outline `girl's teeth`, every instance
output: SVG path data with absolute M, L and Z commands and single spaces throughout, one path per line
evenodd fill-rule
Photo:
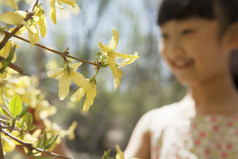
M 192 61 L 178 61 L 174 63 L 176 67 L 184 67 L 190 64 Z

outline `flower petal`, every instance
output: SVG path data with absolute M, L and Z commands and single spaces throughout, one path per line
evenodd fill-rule
M 0 56 L 6 59 L 9 55 L 11 49 L 12 43 L 11 41 L 8 41 L 0 51 Z
M 81 87 L 71 96 L 70 100 L 75 103 L 79 102 L 86 92 L 86 90 L 82 87 Z
M 6 0 L 6 4 L 12 7 L 13 9 L 18 10 L 18 8 L 17 4 L 15 0 Z
M 34 44 L 39 42 L 40 39 L 37 27 L 35 26 L 37 25 L 33 25 L 29 26 L 25 25 L 26 26 L 28 30 L 28 34 L 29 40 L 31 44 L 31 45 L 35 45 Z
M 119 63 L 117 68 L 120 68 L 132 63 L 136 60 L 134 59 L 126 59 L 124 60 Z
M 12 139 L 8 137 L 4 136 L 2 138 L 3 150 L 5 153 L 10 152 L 14 150 L 16 145 L 14 144 Z
M 91 90 L 92 88 L 89 82 L 82 74 L 77 72 L 71 71 L 70 76 L 74 83 L 80 87 L 83 87 L 87 92 L 87 90 Z
M 45 17 L 45 15 L 41 15 L 38 23 L 41 35 L 42 38 L 44 38 L 47 32 L 47 27 L 46 22 L 47 24 Z
M 124 159 L 124 155 L 119 146 L 117 144 L 116 146 L 117 151 L 116 158 L 117 159 Z
M 69 88 L 71 83 L 71 81 L 70 77 L 67 72 L 64 72 L 64 73 L 61 77 L 59 81 L 59 90 L 58 95 L 60 100 L 64 100 L 67 96 L 69 92 Z
M 72 70 L 75 71 L 79 68 L 78 67 L 82 65 L 82 62 L 78 62 L 73 64 L 70 66 L 74 69 Z
M 0 21 L 1 21 L 8 24 L 12 25 L 16 25 L 24 23 L 23 22 L 24 17 L 21 15 L 17 13 L 11 12 L 6 12 L 2 14 L 0 14 Z
M 118 64 L 117 68 L 120 68 L 132 63 L 135 61 L 135 58 L 130 58 L 132 59 L 126 59 L 122 61 Z M 135 51 L 134 56 L 137 56 L 138 54 L 138 52 L 136 52 Z M 139 56 L 138 57 L 139 59 Z
M 112 26 L 113 34 L 113 35 L 110 41 L 108 47 L 110 51 L 111 49 L 111 51 L 116 49 L 118 43 L 119 35 L 118 31 L 114 28 Z
M 68 135 L 67 135 L 70 140 L 73 140 L 75 137 L 75 133 L 74 132 L 78 124 L 75 120 L 70 126 L 68 130 Z
M 51 13 L 50 15 L 52 20 L 55 25 L 57 25 L 56 14 L 55 4 L 56 0 L 52 0 L 50 1 L 51 7 L 50 9 Z
M 88 91 L 87 92 L 85 101 L 83 106 L 83 110 L 84 112 L 88 111 L 91 105 L 93 104 L 95 96 L 96 96 L 97 92 L 96 88 L 96 84 L 93 82 L 92 81 L 91 86 L 94 88 L 92 90 Z
M 120 83 L 120 80 L 122 76 L 122 71 L 116 67 L 116 61 L 112 58 L 108 56 L 107 55 L 107 60 L 109 64 L 111 70 L 114 77 L 113 83 L 114 81 L 114 86 L 115 90 L 117 89 Z
M 135 52 L 134 55 L 131 55 L 122 53 L 115 51 L 113 51 L 112 56 L 117 59 L 118 58 L 131 58 L 135 59 L 139 58 L 138 53 L 139 52 Z
M 76 5 L 76 4 L 75 0 L 62 0 L 62 2 L 69 5 L 74 8 Z
M 63 73 L 63 69 L 61 68 L 57 68 L 53 70 L 47 72 L 47 74 L 50 78 L 54 78 L 59 76 Z
M 107 56 L 109 51 L 106 45 L 105 45 L 100 42 L 98 44 L 103 54 Z

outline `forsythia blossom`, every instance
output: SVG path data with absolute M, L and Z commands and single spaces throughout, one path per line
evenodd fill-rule
M 86 98 L 84 102 L 83 108 L 83 112 L 84 110 L 85 112 L 89 110 L 90 106 L 93 104 L 94 100 L 95 97 L 97 93 L 96 86 L 96 82 L 94 78 L 91 81 L 90 79 L 90 84 L 92 88 L 91 90 L 87 90 L 83 87 L 79 88 L 71 97 L 70 100 L 74 102 L 77 102 L 81 100 L 81 99 L 84 95 L 86 92 Z
M 56 112 L 56 108 L 48 103 L 44 98 L 44 96 L 41 91 L 37 89 L 38 81 L 35 77 L 21 76 L 15 74 L 12 70 L 8 70 L 6 78 L 0 78 L 0 110 L 4 109 L 6 112 L 10 113 L 5 104 L 4 100 L 3 95 L 8 99 L 10 99 L 16 95 L 19 95 L 23 103 L 28 104 L 28 111 L 32 113 L 33 118 L 28 118 L 28 120 L 23 119 L 24 117 L 16 121 L 15 127 L 23 130 L 27 130 L 29 122 L 33 124 L 33 119 L 37 121 L 42 120 L 42 124 L 40 121 L 37 129 L 31 130 L 31 133 L 24 131 L 18 131 L 12 130 L 11 134 L 18 139 L 31 144 L 36 148 L 39 143 L 39 138 L 43 135 L 43 131 L 38 128 L 45 128 L 47 135 L 48 139 L 54 136 L 59 135 L 59 136 L 54 144 L 50 149 L 54 147 L 56 144 L 60 143 L 61 138 L 67 136 L 71 139 L 75 138 L 74 137 L 74 130 L 76 129 L 77 123 L 74 121 L 68 130 L 64 130 L 59 127 L 56 123 L 50 123 L 52 122 L 45 117 L 52 115 Z M 13 151 L 19 143 L 12 139 L 2 133 L 1 136 L 3 146 L 3 150 L 5 154 L 8 152 Z M 3 113 L 3 111 L 0 111 L 0 114 L 7 118 Z M 35 150 L 31 152 L 36 153 Z M 36 155 L 40 155 L 40 153 L 37 153 Z
M 9 55 L 12 47 L 17 46 L 15 47 L 19 47 L 17 44 L 9 40 L 0 51 L 0 56 L 6 59 L 7 59 L 7 58 Z M 1 73 L 0 74 L 0 78 L 5 78 L 7 74 L 6 75 L 6 71 L 5 71 Z M 16 60 L 16 55 L 14 51 L 14 55 L 12 60 L 11 61 L 11 62 L 15 62 Z M 3 65 L 2 66 L 2 62 L 0 62 L 0 69 L 2 69 Z
M 56 17 L 56 7 L 55 9 L 56 2 L 57 4 L 60 8 L 64 8 L 62 7 L 62 3 L 67 4 L 74 8 L 77 4 L 76 4 L 75 0 L 50 0 L 51 7 L 50 11 L 51 9 L 51 18 L 53 22 L 56 26 L 57 22 Z
M 81 74 L 77 72 L 76 73 L 77 68 L 83 63 L 74 63 L 76 64 L 68 65 L 70 64 L 65 64 L 63 68 L 57 68 L 53 70 L 48 72 L 48 76 L 51 78 L 59 77 L 59 91 L 58 93 L 60 100 L 64 100 L 67 96 L 69 92 L 69 88 L 71 84 L 71 79 L 72 79 L 74 83 L 80 87 L 82 87 L 86 90 L 92 90 L 92 87 L 88 80 Z
M 116 146 L 117 151 L 116 158 L 117 159 L 124 159 L 124 155 L 119 146 L 117 144 Z
M 13 9 L 18 10 L 18 6 L 17 5 L 16 0 L 5 0 L 6 4 L 13 8 Z
M 124 159 L 125 158 L 123 153 L 118 145 L 116 145 L 117 154 L 116 155 L 116 159 Z M 140 159 L 138 158 L 132 157 L 134 158 L 129 158 L 132 159 Z
M 32 18 L 27 21 L 23 20 L 26 18 L 27 14 L 27 12 L 20 10 L 18 10 L 14 12 L 6 12 L 2 14 L 0 14 L 0 21 L 12 25 L 21 25 L 22 23 L 23 27 L 15 34 L 18 35 L 24 33 L 27 29 L 28 33 L 29 40 L 32 46 L 34 44 L 39 42 L 40 38 L 38 29 L 39 28 L 42 38 L 46 35 L 46 28 L 47 30 L 45 15 L 44 11 L 40 5 L 37 5 L 34 10 L 35 13 Z M 16 28 L 12 28 L 8 30 L 11 32 Z M 38 24 L 38 27 L 37 26 Z
M 100 42 L 98 43 L 100 48 L 102 52 L 106 57 L 114 78 L 114 86 L 115 90 L 117 89 L 120 83 L 120 80 L 122 76 L 122 71 L 118 68 L 120 68 L 126 65 L 133 63 L 135 59 L 139 58 L 137 51 L 136 53 L 135 51 L 134 55 L 130 55 L 122 53 L 113 50 L 117 49 L 116 48 L 118 43 L 119 35 L 118 31 L 116 29 L 112 28 L 113 32 L 113 35 L 108 45 L 103 44 Z M 125 58 L 125 60 L 123 60 L 118 64 L 116 63 L 116 59 L 120 59 L 118 58 Z

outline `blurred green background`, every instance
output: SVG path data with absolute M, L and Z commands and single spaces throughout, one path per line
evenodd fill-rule
M 65 10 L 57 10 L 57 15 L 58 25 L 55 27 L 49 17 L 49 5 L 48 5 L 42 5 L 46 12 L 48 24 L 48 32 L 46 37 L 40 41 L 40 43 L 54 49 L 63 52 L 68 46 L 70 54 L 93 62 L 96 53 L 100 50 L 97 42 L 108 43 L 112 35 L 111 27 L 117 28 L 120 36 L 118 46 L 116 50 L 125 53 L 132 54 L 136 51 L 138 51 L 140 58 L 132 64 L 122 68 L 123 74 L 120 85 L 117 91 L 113 91 L 113 77 L 109 69 L 105 69 L 100 71 L 97 77 L 97 87 L 98 93 L 95 99 L 94 104 L 87 113 L 82 113 L 82 101 L 76 104 L 68 103 L 70 96 L 63 101 L 59 101 L 58 96 L 58 82 L 54 79 L 47 78 L 45 66 L 49 60 L 56 59 L 58 63 L 62 63 L 61 57 L 24 43 L 17 51 L 18 57 L 17 64 L 23 68 L 26 75 L 37 75 L 40 81 L 39 87 L 43 92 L 52 105 L 56 106 L 58 110 L 56 114 L 50 118 L 65 129 L 75 120 L 79 123 L 75 133 L 77 137 L 72 141 L 66 140 L 67 146 L 75 156 L 76 159 L 86 158 L 87 159 L 99 159 L 103 154 L 104 150 L 111 149 L 115 154 L 115 145 L 118 144 L 123 151 L 128 141 L 131 133 L 138 120 L 145 112 L 162 106 L 178 100 L 182 98 L 187 89 L 179 85 L 162 60 L 158 53 L 159 28 L 156 23 L 159 4 L 161 0 L 76 0 L 80 8 L 80 13 L 76 10 L 65 5 Z M 86 77 L 90 78 L 94 72 L 94 67 L 90 65 L 84 64 L 79 69 Z M 19 0 L 18 4 L 21 10 L 25 10 L 30 7 L 25 1 Z M 73 85 L 71 87 L 71 95 L 78 88 Z M 1 12 L 4 12 L 4 8 L 0 7 Z M 48 4 L 50 1 L 44 1 Z M 43 0 L 38 1 L 43 3 Z M 68 108 L 73 106 L 73 109 Z

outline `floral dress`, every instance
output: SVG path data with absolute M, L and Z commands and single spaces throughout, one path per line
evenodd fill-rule
M 159 123 L 153 122 L 151 128 L 151 159 L 238 159 L 238 114 L 230 116 L 214 115 L 203 115 L 194 117 L 177 115 L 176 113 L 172 111 L 159 120 L 160 121 L 165 120 Z

